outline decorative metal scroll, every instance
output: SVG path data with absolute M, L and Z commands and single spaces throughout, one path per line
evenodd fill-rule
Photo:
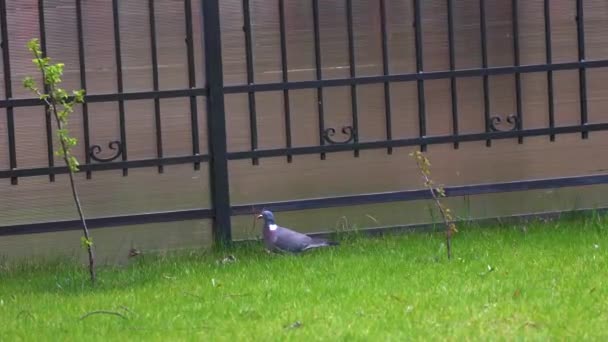
M 513 114 L 506 116 L 506 122 L 512 126 L 506 129 L 501 129 L 498 127 L 502 126 L 503 119 L 499 116 L 498 115 L 494 116 L 491 117 L 490 127 L 492 131 L 496 132 L 500 132 L 513 131 L 517 128 L 518 121 L 519 119 L 517 115 Z
M 354 141 L 356 137 L 356 132 L 352 126 L 344 126 L 341 130 L 341 131 L 347 138 L 348 139 L 342 141 L 334 140 L 333 138 L 336 134 L 336 129 L 334 128 L 328 128 L 323 132 L 323 136 L 325 140 L 331 144 L 347 144 Z
M 104 158 L 98 156 L 102 151 L 102 147 L 99 145 L 94 145 L 90 147 L 90 151 L 89 153 L 91 158 L 96 161 L 101 162 L 109 162 L 113 161 L 122 155 L 123 151 L 123 147 L 121 141 L 112 141 L 108 143 L 108 148 L 116 152 L 110 157 Z

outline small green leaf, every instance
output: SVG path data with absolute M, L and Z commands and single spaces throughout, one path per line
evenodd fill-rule
M 39 40 L 38 38 L 34 38 L 27 42 L 28 51 L 29 50 L 32 52 L 39 50 Z
M 84 90 L 80 89 L 82 90 L 77 90 L 73 91 L 74 101 L 77 103 L 84 103 L 85 90 Z
M 86 237 L 82 236 L 81 239 L 81 243 L 83 247 L 84 248 L 88 248 L 92 246 L 93 244 L 93 239 L 91 238 L 87 239 Z
M 35 87 L 35 83 L 32 77 L 28 76 L 23 80 L 23 84 L 24 88 L 31 90 L 33 90 Z
M 55 91 L 54 96 L 58 99 L 63 100 L 68 98 L 68 94 L 65 90 L 61 88 L 57 88 Z

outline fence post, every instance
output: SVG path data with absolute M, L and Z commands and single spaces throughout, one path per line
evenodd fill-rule
M 210 161 L 210 183 L 212 204 L 214 211 L 213 234 L 216 245 L 226 245 L 231 243 L 231 212 L 229 196 L 229 186 L 227 154 L 226 123 L 224 104 L 223 73 L 222 62 L 219 0 L 201 0 L 202 3 L 204 38 L 207 100 L 208 109 L 207 114 Z

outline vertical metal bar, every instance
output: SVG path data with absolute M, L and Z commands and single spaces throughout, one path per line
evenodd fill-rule
M 486 69 L 488 68 L 487 45 L 487 34 L 486 32 L 487 28 L 486 21 L 485 0 L 480 0 L 480 24 L 481 38 L 482 60 L 482 68 Z M 490 111 L 489 88 L 489 76 L 486 74 L 484 74 L 483 79 L 484 113 L 485 125 L 485 129 L 486 133 L 491 132 L 490 117 Z M 486 142 L 486 146 L 489 147 L 491 146 L 491 141 L 489 138 Z
M 153 82 L 153 91 L 159 91 L 159 77 L 158 66 L 157 45 L 156 32 L 155 9 L 154 0 L 148 0 L 149 10 L 149 16 L 151 47 Z M 158 97 L 154 97 L 155 117 L 155 123 L 157 156 L 160 160 L 163 156 L 162 129 L 160 101 Z M 163 165 L 158 165 L 158 173 L 163 173 L 164 169 Z
M 115 52 L 117 75 L 117 87 L 118 93 L 123 94 L 123 89 L 122 60 L 121 53 L 120 25 L 119 18 L 119 9 L 118 0 L 113 0 L 113 22 L 114 30 Z M 125 115 L 124 100 L 120 99 L 118 102 L 119 108 L 119 115 L 120 133 L 122 148 L 122 152 L 121 156 L 123 161 L 127 161 L 127 147 L 126 134 Z M 123 176 L 128 176 L 128 168 L 123 168 Z
M 287 48 L 286 38 L 285 9 L 284 0 L 279 0 L 279 9 L 280 31 L 281 58 L 282 74 L 282 80 L 284 84 L 288 83 L 288 71 Z M 292 148 L 291 125 L 290 99 L 288 90 L 284 89 L 283 92 L 284 111 L 285 119 L 286 148 Z M 291 154 L 287 154 L 287 162 L 291 163 L 293 158 Z
M 76 0 L 76 11 L 77 23 L 78 39 L 79 61 L 80 83 L 81 88 L 86 90 L 87 86 L 86 75 L 86 63 L 84 47 L 84 38 L 82 12 L 82 0 Z M 85 160 L 87 165 L 91 164 L 90 149 L 90 140 L 88 108 L 88 104 L 86 102 L 82 104 L 84 138 Z M 86 174 L 87 179 L 91 179 L 92 175 L 91 171 L 87 169 Z
M 545 32 L 545 40 L 546 62 L 549 66 L 552 64 L 552 42 L 550 6 L 550 0 L 544 0 L 544 10 Z M 547 74 L 547 93 L 548 99 L 549 121 L 549 125 L 552 130 L 555 126 L 554 110 L 554 94 L 553 71 L 549 70 Z M 550 134 L 550 141 L 555 141 L 555 134 Z
M 319 10 L 318 0 L 313 0 L 313 14 L 314 36 L 315 61 L 316 77 L 317 80 L 322 80 L 322 73 L 320 41 L 320 33 Z M 320 140 L 320 146 L 325 145 L 324 133 L 325 131 L 324 114 L 324 110 L 323 89 L 320 85 L 317 89 L 318 117 Z M 320 153 L 321 160 L 326 160 L 326 153 Z
M 346 0 L 347 14 L 347 28 L 349 52 L 349 61 L 350 77 L 354 79 L 356 75 L 355 48 L 353 22 L 353 17 L 352 0 Z M 358 108 L 357 89 L 356 84 L 351 84 L 351 102 L 352 120 L 354 139 L 353 138 L 354 143 L 358 143 L 359 139 L 358 138 L 359 133 L 358 124 Z M 354 156 L 359 158 L 359 150 L 354 150 Z
M 519 37 L 518 6 L 518 0 L 512 0 L 512 19 L 513 41 L 514 63 L 515 66 L 520 66 L 520 50 Z M 517 119 L 516 124 L 516 128 L 521 131 L 523 128 L 523 122 L 524 118 L 522 104 L 521 78 L 521 74 L 517 71 L 515 74 L 516 100 L 516 112 Z M 523 144 L 523 136 L 518 136 L 518 143 Z
M 388 76 L 390 72 L 389 69 L 389 58 L 387 26 L 388 27 L 385 0 L 380 0 L 380 12 L 381 28 L 382 50 L 383 76 Z M 386 139 L 390 141 L 392 138 L 392 124 L 391 101 L 390 84 L 388 81 L 384 83 L 384 95 L 385 109 L 386 131 Z M 387 154 L 392 154 L 393 148 L 389 147 L 387 150 Z
M 44 109 L 46 129 L 47 153 L 48 166 L 51 168 L 54 166 L 54 150 L 53 139 L 52 120 L 49 106 L 45 104 Z M 46 57 L 47 55 L 46 30 L 45 25 L 44 4 L 44 0 L 38 0 L 39 31 L 40 33 L 40 44 L 43 56 Z M 50 182 L 55 182 L 55 175 L 51 169 L 49 172 L 49 178 Z M 48 94 L 48 87 L 43 79 L 44 92 Z
M 450 69 L 452 72 L 456 69 L 455 60 L 455 49 L 454 26 L 454 0 L 447 0 L 448 24 L 448 35 L 449 55 L 449 59 Z M 453 128 L 453 136 L 459 136 L 458 108 L 457 87 L 457 82 L 456 77 L 452 76 L 450 79 L 451 103 L 452 118 Z M 457 149 L 459 148 L 459 142 L 454 142 L 454 148 Z
M 3 56 L 5 92 L 5 98 L 8 99 L 12 98 L 12 87 L 9 46 L 7 17 L 6 0 L 0 0 L 0 9 L 1 31 L 2 42 L 1 44 Z M 14 113 L 13 107 L 6 107 L 8 137 L 9 159 L 9 165 L 11 170 L 16 169 L 17 167 L 16 147 L 15 136 Z M 11 185 L 18 185 L 18 177 L 11 177 Z
M 219 0 L 200 0 L 202 4 L 204 35 L 206 79 L 206 85 L 208 93 L 208 109 L 207 116 L 210 153 L 210 182 L 214 215 L 213 233 L 216 245 L 226 245 L 231 243 L 231 212 L 229 194 L 229 180 L 228 173 L 226 131 L 226 121 L 224 105 L 222 51 L 220 21 Z
M 250 8 L 249 0 L 243 0 L 242 4 L 243 6 L 244 25 L 245 37 L 246 58 L 247 72 L 247 84 L 254 84 L 254 66 L 253 59 L 252 36 Z M 250 136 L 251 150 L 255 151 L 258 147 L 257 119 L 255 95 L 255 92 L 251 91 L 248 94 L 249 107 L 250 125 Z M 258 165 L 259 161 L 258 158 L 253 158 L 252 161 L 253 165 Z
M 418 74 L 422 74 L 424 69 L 423 64 L 423 50 L 422 33 L 421 10 L 421 0 L 414 0 L 415 41 L 416 57 L 416 70 Z M 420 137 L 426 136 L 426 114 L 425 93 L 424 82 L 421 78 L 417 80 L 418 102 L 419 126 L 419 133 Z M 426 151 L 427 147 L 426 145 L 420 145 L 421 151 Z
M 193 34 L 193 24 L 191 0 L 185 0 L 186 37 L 187 51 L 188 73 L 188 78 L 189 86 L 191 89 L 196 87 L 195 64 Z M 192 151 L 193 155 L 199 155 L 200 153 L 199 133 L 198 120 L 198 108 L 196 96 L 190 96 L 191 131 L 192 147 Z M 200 163 L 196 162 L 194 165 L 194 170 L 200 170 Z
M 584 7 L 583 0 L 577 0 L 577 29 L 578 51 L 578 59 L 580 63 L 586 61 L 585 46 L 584 11 Z M 579 67 L 580 106 L 581 124 L 584 127 L 588 122 L 587 93 L 586 71 L 585 67 Z M 588 131 L 582 131 L 582 139 L 588 139 Z

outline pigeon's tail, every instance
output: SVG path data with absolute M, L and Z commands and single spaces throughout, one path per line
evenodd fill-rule
M 339 243 L 334 241 L 318 240 L 313 240 L 311 244 L 310 244 L 304 249 L 307 250 L 317 248 L 334 246 L 338 246 L 340 244 Z

